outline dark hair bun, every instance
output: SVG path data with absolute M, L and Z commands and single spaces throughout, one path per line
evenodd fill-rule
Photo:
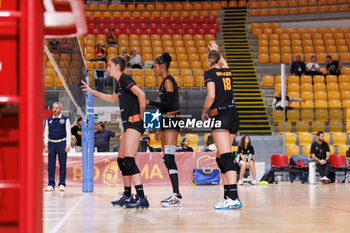
M 169 64 L 172 60 L 172 59 L 169 53 L 166 52 L 162 54 L 162 55 L 164 59 L 164 61 L 168 62 Z

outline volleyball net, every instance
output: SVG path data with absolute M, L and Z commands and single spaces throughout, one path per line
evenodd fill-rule
M 83 116 L 85 119 L 86 111 L 86 97 L 85 93 L 81 91 L 81 81 L 88 82 L 88 74 L 82 51 L 78 37 L 65 37 L 57 38 L 55 37 L 45 38 L 45 52 L 55 71 L 56 77 L 56 87 L 64 87 L 65 90 L 70 99 L 72 104 L 75 106 L 77 114 Z

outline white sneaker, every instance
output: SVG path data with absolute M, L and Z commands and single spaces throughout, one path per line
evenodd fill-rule
M 60 185 L 59 188 L 60 191 L 65 191 L 65 186 L 64 185 Z
M 238 183 L 239 185 L 243 185 L 243 180 L 239 180 Z
M 228 199 L 223 199 L 214 206 L 214 209 L 220 210 L 225 209 L 229 209 L 229 205 L 228 207 L 227 202 L 226 200 Z
M 54 191 L 56 189 L 52 186 L 50 185 L 48 186 L 44 189 L 46 192 Z
M 329 179 L 325 176 L 321 178 L 320 181 L 326 180 Z
M 257 181 L 255 179 L 251 181 L 252 186 L 253 185 L 256 185 L 257 183 Z
M 214 206 L 214 208 L 218 210 L 222 210 L 235 209 L 242 208 L 242 204 L 238 198 L 235 200 L 233 200 L 229 198 L 228 198 L 221 201 Z

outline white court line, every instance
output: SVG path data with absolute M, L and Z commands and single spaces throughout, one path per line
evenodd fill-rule
M 84 196 L 82 196 L 76 204 L 66 213 L 63 217 L 55 226 L 49 233 L 54 233 L 58 232 L 58 231 L 66 221 L 72 214 L 74 211 L 80 204 L 84 198 Z

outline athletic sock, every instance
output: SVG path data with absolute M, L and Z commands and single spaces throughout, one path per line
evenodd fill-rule
M 130 195 L 131 197 L 131 187 L 124 187 L 124 194 L 129 197 Z
M 238 198 L 237 185 L 238 184 L 231 184 L 233 185 L 228 185 L 228 191 L 229 195 L 228 195 L 230 199 L 235 200 Z
M 229 195 L 229 193 L 228 188 L 229 190 L 228 185 L 224 185 L 224 199 L 227 199 Z
M 142 198 L 145 198 L 143 187 L 143 186 L 141 183 L 140 185 L 136 185 L 135 187 L 137 195 Z
M 179 186 L 178 177 L 178 173 L 174 173 L 176 174 L 171 174 L 170 176 L 171 184 L 172 182 L 173 193 L 179 194 Z

